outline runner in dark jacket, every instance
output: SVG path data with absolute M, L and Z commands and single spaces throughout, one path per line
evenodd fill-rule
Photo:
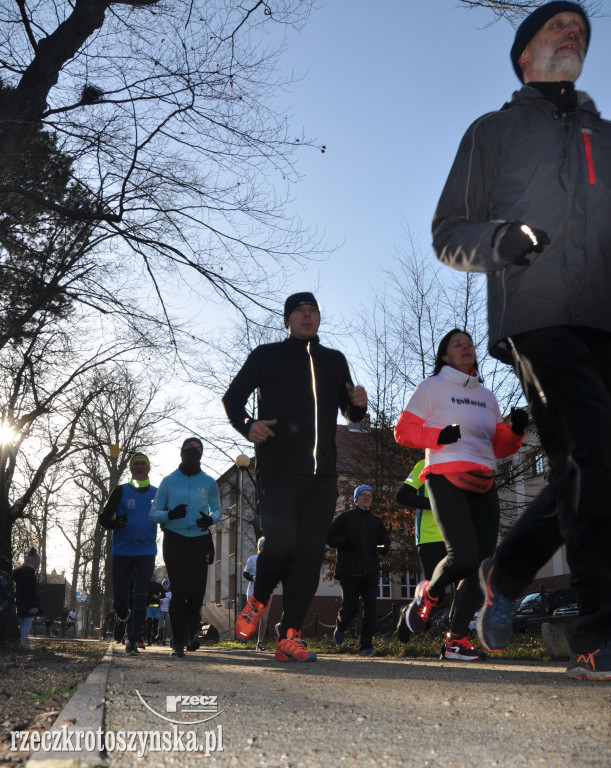
M 298 293 L 289 297 L 285 303 L 284 319 L 290 335 L 288 339 L 280 343 L 260 346 L 251 353 L 224 396 L 223 403 L 232 425 L 245 437 L 256 444 L 256 463 L 259 506 L 266 543 L 258 562 L 254 593 L 236 623 L 236 637 L 245 642 L 253 636 L 270 596 L 280 580 L 283 585 L 283 613 L 278 629 L 276 660 L 315 660 L 315 654 L 308 652 L 301 638 L 301 624 L 317 588 L 325 544 L 334 513 L 337 496 L 335 433 L 338 407 L 349 421 L 360 421 L 366 413 L 367 395 L 363 387 L 353 386 L 345 357 L 340 352 L 321 346 L 317 334 L 321 316 L 318 305 L 312 293 Z M 247 412 L 245 406 L 255 389 L 257 393 L 257 419 Z
M 334 639 L 339 646 L 343 643 L 346 630 L 357 615 L 360 598 L 363 604 L 363 614 L 361 626 L 360 647 L 361 655 L 370 656 L 373 651 L 373 637 L 376 626 L 376 605 L 379 588 L 380 568 L 379 555 L 388 553 L 390 542 L 388 533 L 381 519 L 370 511 L 374 499 L 372 487 L 368 485 L 359 485 L 354 492 L 354 508 L 337 516 L 333 521 L 327 544 L 337 550 L 337 562 L 334 576 L 340 581 L 342 592 L 342 604 L 337 617 Z
M 611 124 L 601 118 L 589 96 L 575 89 L 590 39 L 590 23 L 582 6 L 572 2 L 551 2 L 538 7 L 518 28 L 510 56 L 515 70 L 524 86 L 501 111 L 482 116 L 466 132 L 438 205 L 433 224 L 433 244 L 438 257 L 453 268 L 487 273 L 489 338 L 491 354 L 515 365 L 550 463 L 550 480 L 480 572 L 487 599 L 478 617 L 478 632 L 485 647 L 500 652 L 512 635 L 511 605 L 564 541 L 581 614 L 572 625 L 571 646 L 574 656 L 567 670 L 568 677 L 611 680 L 611 508 L 608 503 L 611 473 L 611 215 Z

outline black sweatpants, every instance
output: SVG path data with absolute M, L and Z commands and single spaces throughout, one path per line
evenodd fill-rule
M 210 533 L 193 537 L 187 537 L 166 529 L 164 533 L 163 546 L 163 556 L 171 585 L 172 597 L 170 601 L 169 612 L 174 647 L 182 648 L 193 638 L 197 637 L 200 625 L 201 613 L 207 582 L 208 565 L 214 562 L 214 545 Z
M 288 628 L 300 629 L 304 618 L 317 589 L 325 546 L 334 514 L 337 497 L 337 480 L 335 475 L 278 475 L 267 473 L 258 473 L 259 507 L 265 542 L 265 546 L 258 559 L 254 591 L 255 598 L 264 604 L 268 601 L 278 583 L 283 582 L 283 612 L 280 624 L 281 635 L 284 636 Z
M 357 615 L 359 606 L 359 598 L 363 603 L 363 611 L 360 642 L 360 650 L 373 647 L 373 636 L 375 632 L 377 620 L 376 612 L 379 587 L 379 580 L 376 576 L 354 575 L 340 577 L 340 583 L 342 591 L 342 604 L 337 617 L 336 626 L 341 631 L 345 631 Z
M 500 592 L 510 598 L 518 597 L 564 541 L 571 574 L 571 583 L 577 595 L 580 615 L 571 625 L 571 647 L 574 653 L 589 653 L 611 638 L 611 504 L 611 334 L 584 328 L 573 328 L 562 326 L 535 331 L 512 337 L 518 356 L 516 367 L 550 464 L 549 482 L 529 506 L 498 547 L 496 555 L 495 581 Z
M 146 615 L 146 609 L 149 584 L 154 571 L 155 555 L 136 555 L 132 556 L 120 555 L 113 555 L 112 566 L 113 590 L 113 605 L 117 617 L 124 619 L 127 615 L 131 600 L 130 587 L 133 582 L 133 602 L 131 615 L 127 630 L 127 637 L 130 642 L 139 642 Z M 64 637 L 65 629 L 61 629 Z
M 467 635 L 469 623 L 483 598 L 479 584 L 478 569 L 481 561 L 494 552 L 498 536 L 500 512 L 496 485 L 483 494 L 459 489 L 443 476 L 432 474 L 427 477 L 426 484 L 434 516 L 444 538 L 447 554 L 436 566 L 428 588 L 431 598 L 441 598 L 447 586 L 458 581 L 450 630 L 459 635 Z

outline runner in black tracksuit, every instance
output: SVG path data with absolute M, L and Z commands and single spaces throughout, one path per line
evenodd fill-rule
M 283 613 L 279 628 L 279 640 L 295 641 L 277 648 L 276 659 L 294 658 L 293 649 L 305 660 L 313 660 L 314 654 L 302 653 L 294 644 L 299 640 L 301 624 L 318 585 L 321 562 L 337 499 L 335 431 L 338 407 L 348 421 L 360 421 L 366 413 L 367 397 L 363 387 L 353 387 L 345 357 L 340 352 L 322 346 L 316 334 L 320 320 L 318 305 L 311 293 L 300 293 L 287 298 L 284 317 L 291 336 L 283 342 L 259 346 L 251 353 L 224 396 L 223 403 L 231 423 L 243 436 L 256 443 L 257 480 L 260 510 L 266 543 L 258 562 L 254 593 L 245 610 L 257 608 L 252 617 L 239 616 L 235 636 L 245 641 L 254 635 L 262 610 L 279 581 L 283 584 Z M 258 396 L 258 420 L 254 420 L 244 407 L 254 389 Z
M 328 545 L 337 549 L 337 562 L 334 576 L 340 581 L 342 592 L 342 604 L 338 614 L 334 636 L 335 641 L 338 645 L 343 642 L 345 631 L 356 616 L 360 597 L 363 603 L 363 616 L 361 630 L 360 647 L 361 655 L 371 655 L 373 648 L 373 637 L 376 626 L 376 605 L 380 572 L 379 553 L 387 554 L 390 543 L 388 533 L 381 519 L 369 511 L 373 501 L 373 491 L 369 485 L 361 485 L 356 488 L 354 495 L 355 508 L 341 514 L 334 519 L 328 539 Z

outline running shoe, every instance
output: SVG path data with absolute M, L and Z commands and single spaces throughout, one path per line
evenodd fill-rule
M 264 643 L 259 641 L 256 646 L 256 650 L 259 651 L 265 651 L 266 649 L 265 645 Z
M 236 640 L 241 641 L 244 645 L 255 635 L 259 622 L 268 605 L 255 600 L 254 593 L 249 599 L 244 608 L 237 618 L 235 629 Z
M 115 626 L 113 632 L 114 639 L 117 643 L 121 643 L 124 640 L 127 623 L 130 617 L 130 611 L 128 608 L 127 614 L 125 618 L 121 618 L 116 614 Z
M 484 602 L 478 613 L 476 625 L 478 635 L 483 647 L 492 652 L 502 652 L 510 642 L 513 632 L 514 601 L 507 598 L 500 594 L 494 585 L 493 576 L 495 565 L 494 558 L 487 558 L 481 563 L 479 571 L 479 579 L 484 598 Z
M 417 634 L 423 633 L 427 628 L 431 618 L 431 612 L 438 604 L 439 600 L 430 598 L 427 591 L 427 588 L 430 582 L 427 580 L 423 580 L 417 586 L 414 598 L 407 608 L 405 619 L 407 626 L 412 633 Z
M 597 649 L 587 654 L 574 654 L 568 667 L 565 673 L 568 677 L 574 679 L 598 681 L 611 681 L 611 642 L 607 641 Z
M 345 633 L 337 628 L 336 628 L 333 635 L 335 644 L 338 645 L 342 645 L 344 641 L 345 637 Z
M 301 637 L 301 631 L 291 628 L 287 629 L 285 638 L 278 637 L 276 643 L 276 648 L 275 659 L 279 661 L 294 661 L 303 662 L 316 661 L 316 654 L 312 652 L 308 651 L 306 643 Z
M 138 641 L 137 646 L 138 648 L 142 650 L 146 649 L 146 645 L 144 641 L 140 640 L 142 641 Z
M 184 648 L 181 646 L 175 646 L 172 651 L 169 658 L 173 659 L 184 658 L 185 656 Z
M 403 643 L 407 643 L 412 633 L 407 625 L 406 616 L 409 605 L 404 605 L 401 609 L 398 623 L 396 629 L 399 641 Z
M 137 643 L 128 641 L 126 645 L 126 650 L 125 648 L 126 655 L 136 656 L 140 655 Z
M 373 653 L 373 647 L 366 647 L 368 648 L 361 649 L 360 654 L 362 656 L 371 656 Z
M 443 653 L 444 658 L 449 659 L 453 659 L 463 661 L 474 661 L 483 659 L 483 655 L 479 650 L 474 647 L 466 636 L 458 637 L 451 637 L 450 633 L 447 633 Z
M 186 647 L 187 652 L 193 652 L 197 651 L 200 647 L 200 642 L 198 638 L 194 636 L 189 642 Z

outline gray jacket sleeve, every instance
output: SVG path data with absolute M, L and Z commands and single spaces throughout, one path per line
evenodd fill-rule
M 506 265 L 495 253 L 494 245 L 498 244 L 499 236 L 508 224 L 494 215 L 489 206 L 489 191 L 494 181 L 499 154 L 498 134 L 491 118 L 495 113 L 491 113 L 480 118 L 472 124 L 463 138 L 437 207 L 432 226 L 433 248 L 438 258 L 452 268 L 463 271 L 489 272 L 501 269 Z

